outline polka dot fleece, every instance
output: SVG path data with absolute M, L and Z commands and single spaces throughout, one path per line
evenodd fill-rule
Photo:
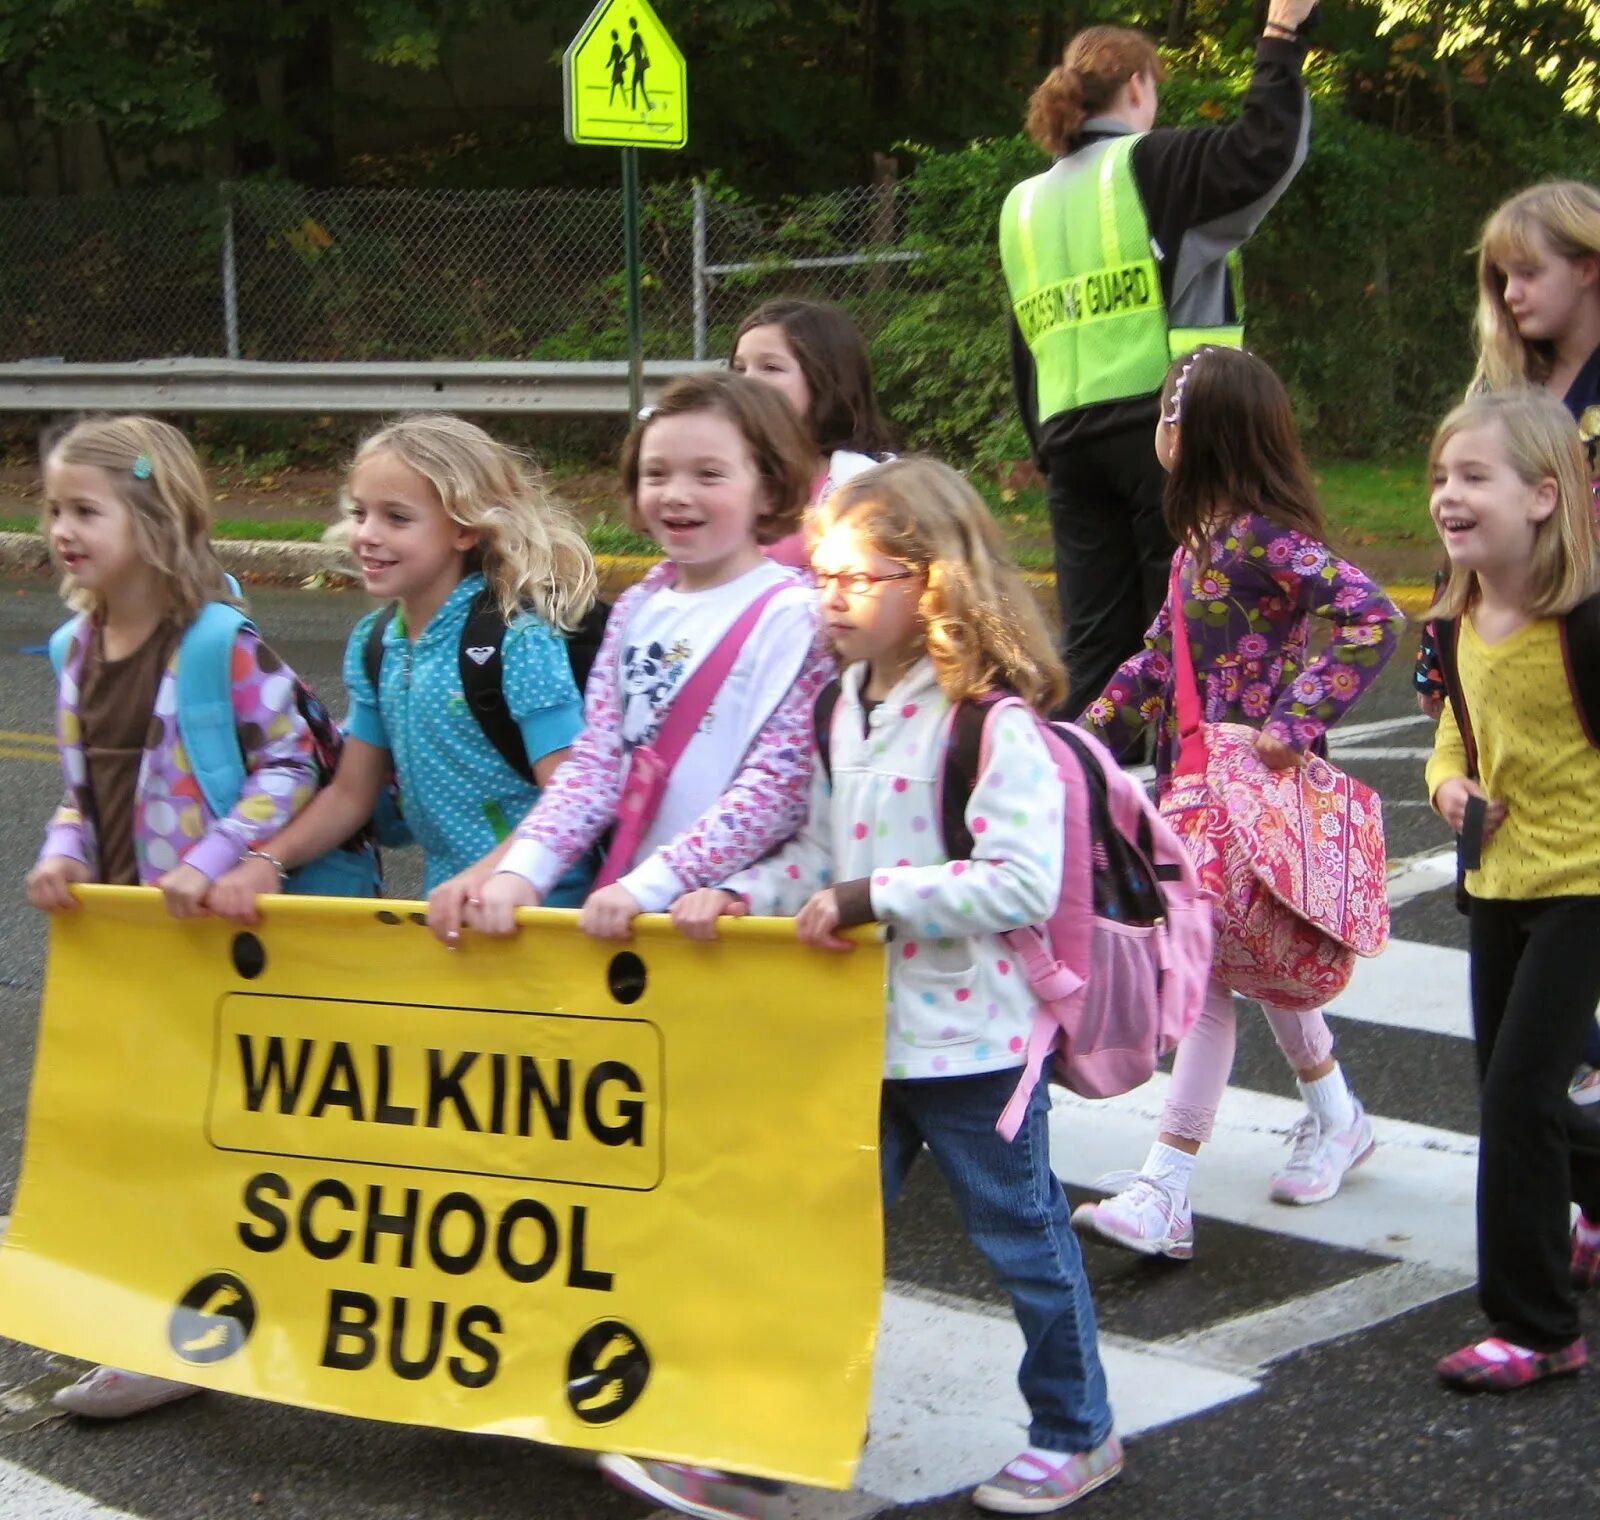
M 754 914 L 793 915 L 817 889 L 832 882 L 869 878 L 873 911 L 895 934 L 887 952 L 885 1077 L 895 1078 L 966 1075 L 1021 1066 L 1035 1005 L 1026 983 L 996 937 L 999 932 L 1047 918 L 1058 898 L 1062 868 L 1063 785 L 1032 720 L 1023 712 L 1005 712 L 992 722 L 990 755 L 970 800 L 965 818 L 976 842 L 972 861 L 950 861 L 944 856 L 936 809 L 950 712 L 930 662 L 924 660 L 865 718 L 859 696 L 865 666 L 847 671 L 832 728 L 833 787 L 818 764 L 803 832 L 775 855 L 733 878 L 727 885 L 747 896 Z

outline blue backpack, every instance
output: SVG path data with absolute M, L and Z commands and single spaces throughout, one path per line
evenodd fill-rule
M 255 626 L 241 610 L 224 602 L 206 604 L 179 641 L 177 671 L 177 712 L 180 737 L 207 807 L 218 818 L 228 815 L 236 804 L 247 777 L 232 696 L 232 653 L 238 632 Z M 290 872 L 283 891 L 300 895 L 343 897 L 377 896 L 381 883 L 378 856 L 365 830 L 340 846 Z M 296 703 L 313 736 L 319 787 L 327 784 L 335 770 L 344 739 L 315 695 L 296 677 Z M 86 622 L 82 614 L 59 627 L 49 641 L 49 655 L 58 679 L 64 667 L 73 635 Z

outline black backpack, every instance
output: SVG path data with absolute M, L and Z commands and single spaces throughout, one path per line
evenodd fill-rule
M 501 650 L 508 627 L 494 592 L 486 586 L 473 600 L 461 633 L 458 656 L 464 698 L 484 735 L 512 769 L 531 784 L 535 778 L 522 735 L 504 697 Z M 570 664 L 581 697 L 604 634 L 612 604 L 597 599 L 577 629 L 565 635 Z M 369 632 L 363 653 L 364 670 L 375 695 L 378 691 L 384 651 L 383 635 L 396 614 L 398 604 L 392 604 L 379 613 Z

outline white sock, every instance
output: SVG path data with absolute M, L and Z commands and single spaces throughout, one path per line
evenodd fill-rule
M 1336 1063 L 1330 1073 L 1309 1083 L 1297 1078 L 1297 1086 L 1308 1107 L 1321 1121 L 1325 1129 L 1337 1132 L 1348 1128 L 1355 1120 L 1354 1101 L 1340 1065 Z
M 1030 1444 L 1022 1455 L 1031 1456 L 1052 1468 L 1056 1468 L 1062 1465 L 1072 1454 L 1067 1452 L 1058 1452 Z
M 1141 1173 L 1163 1188 L 1175 1208 L 1187 1201 L 1196 1157 L 1182 1150 L 1169 1146 L 1159 1140 L 1152 1145 Z

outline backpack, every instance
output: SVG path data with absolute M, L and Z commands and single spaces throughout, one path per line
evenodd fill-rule
M 1146 794 L 1097 739 L 1071 724 L 1035 720 L 1066 787 L 1064 871 L 1057 905 L 1046 923 L 1003 932 L 999 937 L 1014 954 L 1038 1003 L 1022 1078 L 995 1127 L 1007 1139 L 1014 1138 L 1048 1059 L 1050 1079 L 1085 1097 L 1109 1097 L 1140 1087 L 1199 1018 L 1210 974 L 1213 911 L 1187 851 Z M 945 853 L 951 860 L 970 859 L 975 845 L 965 820 L 966 807 L 987 758 L 989 719 L 1008 707 L 1028 708 L 1015 695 L 993 693 L 954 706 L 936 801 Z M 840 686 L 834 681 L 819 697 L 815 716 L 818 752 L 829 779 L 831 727 Z
M 232 655 L 238 632 L 255 626 L 241 610 L 225 602 L 206 603 L 179 641 L 176 677 L 177 717 L 180 737 L 205 803 L 216 818 L 227 817 L 237 802 L 247 776 L 232 695 Z M 282 890 L 299 895 L 343 897 L 377 896 L 382 885 L 378 856 L 365 829 L 336 848 L 290 872 Z M 343 745 L 343 736 L 314 692 L 295 676 L 295 703 L 311 734 L 319 790 L 332 779 Z M 49 641 L 49 656 L 59 679 L 75 632 L 85 622 L 82 615 L 58 627 Z
M 1578 722 L 1590 744 L 1600 749 L 1600 592 L 1584 599 L 1558 619 L 1558 629 L 1569 690 Z M 1459 619 L 1438 618 L 1425 625 L 1434 640 L 1444 691 L 1463 741 L 1470 779 L 1478 778 L 1478 752 L 1459 672 Z M 1469 910 L 1464 880 L 1465 871 L 1457 859 L 1456 906 L 1463 915 Z
M 464 697 L 486 739 L 514 771 L 530 784 L 534 784 L 534 774 L 521 731 L 504 698 L 501 651 L 508 626 L 493 590 L 486 586 L 473 599 L 461 632 L 458 659 Z M 577 628 L 565 636 L 569 661 L 581 697 L 604 634 L 612 604 L 598 599 Z M 392 603 L 373 620 L 363 651 L 364 670 L 375 695 L 379 692 L 384 649 L 384 635 L 396 614 L 399 604 Z

